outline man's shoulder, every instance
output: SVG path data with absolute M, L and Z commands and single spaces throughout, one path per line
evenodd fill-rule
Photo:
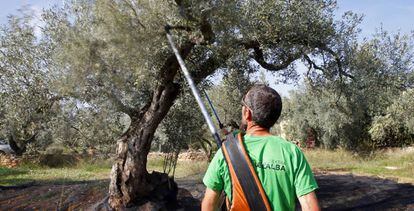
M 269 143 L 278 145 L 282 147 L 290 148 L 291 149 L 295 149 L 297 146 L 292 142 L 280 136 L 273 135 L 266 137 Z
M 294 156 L 299 156 L 303 153 L 302 152 L 298 146 L 294 143 L 280 136 L 276 136 L 272 135 L 272 136 L 267 137 L 266 144 L 264 147 L 268 148 L 272 150 L 280 150 L 286 153 L 290 154 Z

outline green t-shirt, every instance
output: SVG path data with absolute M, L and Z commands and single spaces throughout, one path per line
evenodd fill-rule
M 273 210 L 295 210 L 295 205 L 296 197 L 302 196 L 311 192 L 318 188 L 316 181 L 309 165 L 300 149 L 295 145 L 287 141 L 280 137 L 274 136 L 254 136 L 244 135 L 244 142 L 246 150 L 249 155 L 253 165 L 265 191 Z M 222 153 L 221 148 L 215 155 L 209 166 L 207 171 L 203 179 L 204 184 L 209 188 L 216 191 L 220 191 L 224 190 L 231 200 L 231 182 L 229 172 Z

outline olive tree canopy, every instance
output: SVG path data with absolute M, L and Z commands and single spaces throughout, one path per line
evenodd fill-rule
M 54 69 L 52 63 L 50 54 L 52 50 L 50 45 L 46 40 L 36 37 L 34 28 L 30 22 L 33 17 L 29 14 L 24 13 L 19 16 L 13 16 L 9 17 L 8 24 L 0 27 L 0 133 L 8 139 L 10 145 L 16 154 L 20 155 L 26 151 L 26 145 L 36 141 L 36 136 L 45 131 L 47 127 L 46 124 L 50 119 L 54 112 L 54 106 L 62 97 L 57 94 L 53 89 L 52 82 L 56 76 L 52 73 Z

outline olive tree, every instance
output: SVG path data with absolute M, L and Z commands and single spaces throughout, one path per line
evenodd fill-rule
M 409 89 L 409 90 L 402 92 L 402 94 L 394 99 L 394 101 L 386 110 L 385 115 L 375 117 L 370 128 L 369 132 L 373 140 L 373 144 L 377 147 L 383 147 L 398 146 L 398 147 L 410 145 L 414 143 L 414 107 L 412 106 L 414 103 L 414 89 Z
M 179 71 L 179 66 L 173 53 L 167 44 L 164 27 L 167 23 L 171 26 L 179 51 L 186 62 L 196 83 L 200 83 L 217 70 L 229 70 L 230 64 L 239 64 L 234 68 L 241 72 L 249 71 L 251 66 L 258 66 L 271 71 L 293 71 L 293 61 L 303 59 L 315 63 L 315 59 L 324 55 L 324 62 L 335 66 L 330 75 L 338 77 L 347 73 L 340 66 L 340 56 L 334 43 L 339 35 L 337 25 L 333 19 L 333 12 L 336 7 L 336 2 L 331 0 L 317 1 L 193 1 L 181 0 L 160 2 L 141 0 L 106 0 L 88 1 L 71 1 L 62 8 L 53 8 L 43 15 L 45 22 L 45 35 L 55 47 L 53 57 L 61 66 L 61 91 L 94 105 L 109 101 L 114 110 L 129 115 L 131 123 L 128 129 L 117 141 L 117 158 L 112 168 L 109 195 L 109 204 L 114 208 L 130 206 L 144 200 L 152 200 L 151 196 L 157 186 L 146 168 L 147 158 L 156 129 L 168 112 L 185 84 Z M 346 23 L 339 26 L 349 27 Z
M 59 108 L 56 108 L 55 114 L 53 116 L 47 124 L 52 137 L 53 143 L 64 147 L 78 153 L 84 152 L 88 149 L 92 149 L 95 150 L 103 155 L 108 155 L 115 152 L 113 148 L 116 138 L 120 136 L 125 128 L 129 125 L 128 119 L 121 113 L 112 111 L 105 106 L 101 105 L 99 107 L 86 104 L 75 99 L 68 98 L 61 101 Z
M 239 123 L 241 119 L 241 102 L 243 95 L 247 92 L 250 87 L 255 82 L 252 78 L 248 71 L 246 72 L 240 71 L 237 69 L 231 69 L 225 73 L 220 83 L 216 85 L 211 87 L 208 92 L 213 103 L 223 124 L 227 125 L 233 122 Z
M 0 130 L 3 136 L 6 136 L 12 149 L 19 155 L 25 152 L 27 144 L 36 142 L 37 134 L 45 131 L 47 123 L 53 114 L 56 104 L 62 97 L 56 94 L 53 90 L 51 82 L 55 76 L 52 73 L 54 67 L 52 63 L 50 54 L 52 49 L 46 40 L 36 37 L 34 28 L 30 22 L 32 19 L 32 15 L 23 13 L 21 16 L 10 16 L 8 23 L 0 27 Z
M 306 89 L 292 94 L 287 107 L 288 117 L 289 122 L 288 127 L 289 132 L 292 136 L 301 140 L 305 140 L 307 135 L 306 131 L 309 127 L 316 131 L 318 138 L 323 146 L 331 148 L 342 147 L 354 150 L 363 149 L 372 149 L 390 142 L 389 146 L 396 146 L 410 140 L 404 126 L 401 133 L 397 133 L 397 123 L 399 117 L 391 118 L 390 109 L 396 110 L 397 101 L 405 102 L 397 97 L 414 86 L 413 75 L 414 71 L 414 36 L 397 34 L 391 35 L 381 29 L 372 38 L 361 43 L 348 42 L 342 63 L 344 69 L 348 76 L 341 79 L 309 75 L 306 79 Z M 404 134 L 404 138 L 389 139 L 393 134 Z M 392 128 L 387 132 L 388 128 Z

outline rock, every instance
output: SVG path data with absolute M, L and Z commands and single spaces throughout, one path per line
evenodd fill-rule
M 21 159 L 16 157 L 12 155 L 0 155 L 0 166 L 3 166 L 8 168 L 12 168 L 16 167 L 20 164 L 21 160 Z
M 202 151 L 189 149 L 189 150 L 186 151 L 179 154 L 178 159 L 178 160 L 183 161 L 204 161 L 208 160 L 208 157 L 205 152 Z M 156 152 L 152 152 L 148 154 L 148 159 L 161 159 L 165 157 L 166 153 Z
M 401 169 L 399 167 L 391 166 L 386 166 L 383 168 L 390 170 L 396 170 Z
M 179 160 L 190 161 L 203 161 L 207 160 L 207 156 L 204 152 L 200 151 L 192 150 L 191 149 L 187 151 L 179 154 L 178 158 Z

